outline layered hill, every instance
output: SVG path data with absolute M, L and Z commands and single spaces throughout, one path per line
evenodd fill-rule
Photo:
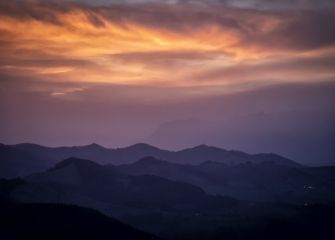
M 113 149 L 105 148 L 97 144 L 93 144 L 84 146 L 62 147 L 51 148 L 33 144 L 0 145 L 0 177 L 10 178 L 15 177 L 21 177 L 36 172 L 50 168 L 56 163 L 68 158 L 73 157 L 91 160 L 101 164 L 112 164 L 116 165 L 123 164 L 132 163 L 144 157 L 151 156 L 161 160 L 175 163 L 196 165 L 207 161 L 211 161 L 223 163 L 230 165 L 237 165 L 243 163 L 263 163 L 265 162 L 297 167 L 301 165 L 280 155 L 263 153 L 259 154 L 248 154 L 243 152 L 226 150 L 221 148 L 213 147 L 205 145 L 201 145 L 191 148 L 178 151 L 171 151 L 163 150 L 147 144 L 140 143 L 128 147 Z

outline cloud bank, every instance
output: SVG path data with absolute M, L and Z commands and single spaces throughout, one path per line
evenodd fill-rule
M 318 62 L 320 58 L 334 58 L 335 30 L 332 24 L 335 20 L 335 9 L 320 10 L 280 11 L 230 7 L 229 4 L 213 4 L 199 5 L 192 1 L 183 1 L 173 4 L 165 4 L 159 1 L 141 2 L 136 4 L 116 3 L 105 6 L 95 6 L 79 3 L 66 2 L 14 1 L 0 4 L 0 36 L 2 59 L 0 63 L 1 72 L 14 76 L 27 76 L 46 81 L 56 81 L 146 85 L 151 85 L 172 87 L 179 86 L 189 87 L 209 85 L 237 88 L 244 84 L 256 86 L 277 83 L 281 81 L 299 81 L 310 78 L 310 74 L 317 75 L 320 71 L 311 73 L 311 69 L 306 62 Z M 334 71 L 329 67 L 313 78 L 322 81 L 334 76 Z M 266 79 L 260 77 L 259 71 L 269 72 L 273 71 L 282 73 L 280 79 L 266 75 Z M 294 62 L 295 68 L 293 78 L 289 75 L 293 68 L 289 65 L 281 62 Z M 248 79 L 243 76 L 231 75 L 233 71 L 244 72 Z M 230 73 L 218 79 L 218 72 Z

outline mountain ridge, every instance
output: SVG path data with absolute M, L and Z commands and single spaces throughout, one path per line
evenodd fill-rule
M 27 147 L 38 147 L 44 149 L 92 149 L 92 148 L 96 149 L 100 149 L 112 151 L 123 151 L 135 149 L 136 150 L 149 150 L 147 149 L 158 151 L 166 152 L 174 154 L 174 153 L 178 153 L 194 151 L 204 151 L 208 150 L 221 152 L 225 152 L 231 154 L 238 154 L 242 156 L 248 156 L 269 155 L 283 158 L 294 162 L 294 161 L 275 153 L 256 153 L 252 154 L 237 150 L 227 150 L 220 147 L 203 144 L 192 147 L 186 148 L 179 150 L 173 151 L 164 149 L 145 143 L 138 143 L 124 147 L 118 148 L 108 148 L 103 146 L 96 143 L 88 144 L 89 145 L 70 146 L 50 147 L 36 144 L 28 143 L 22 143 L 18 144 L 10 145 L 3 144 L 1 145 L 8 146 L 18 147 L 18 148 L 22 149 L 23 145 L 27 151 Z
M 198 165 L 208 161 L 224 163 L 230 165 L 236 165 L 246 163 L 261 163 L 266 162 L 280 165 L 284 165 L 296 167 L 301 167 L 302 165 L 294 161 L 274 153 L 267 153 L 249 154 L 241 151 L 229 150 L 213 146 L 209 146 L 204 144 L 176 151 L 165 150 L 145 143 L 139 143 L 122 148 L 107 148 L 95 143 L 81 146 L 59 147 L 49 147 L 28 143 L 11 145 L 0 145 L 0 164 L 4 165 L 3 169 L 16 167 L 15 171 L 0 173 L 0 177 L 19 177 L 46 169 L 63 160 L 72 157 L 84 159 L 88 159 L 100 164 L 109 164 L 116 165 L 133 163 L 140 159 L 150 156 L 163 161 L 182 164 Z M 25 164 L 15 164 L 13 167 L 11 162 L 23 162 Z M 21 169 L 20 165 L 25 166 L 25 169 Z M 25 159 L 29 159 L 29 161 L 23 161 Z M 8 159 L 12 159 L 10 162 Z

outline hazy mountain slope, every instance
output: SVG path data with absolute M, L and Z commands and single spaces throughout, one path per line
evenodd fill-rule
M 59 163 L 54 167 L 47 171 L 24 178 L 28 183 L 16 190 L 13 195 L 19 200 L 31 202 L 61 202 L 78 204 L 86 206 L 97 206 L 100 204 L 107 205 L 116 204 L 126 206 L 130 206 L 138 204 L 142 206 L 172 206 L 185 203 L 191 203 L 205 196 L 204 191 L 200 188 L 187 183 L 164 179 L 158 176 L 147 175 L 135 176 L 130 176 L 121 173 L 111 166 L 102 166 L 91 161 L 73 158 L 70 158 Z
M 115 167 L 126 174 L 138 175 L 149 174 L 160 176 L 168 179 L 186 182 L 199 186 L 208 193 L 226 195 L 245 200 L 279 201 L 294 202 L 315 202 L 335 199 L 335 168 L 292 167 L 285 165 L 279 165 L 267 162 L 259 163 L 244 163 L 236 165 L 229 165 L 222 163 L 208 161 L 199 165 L 189 165 L 172 163 L 155 159 L 156 158 L 148 157 L 131 164 L 120 165 Z
M 203 162 L 210 161 L 222 162 L 228 164 L 236 164 L 248 162 L 252 162 L 256 163 L 263 162 L 273 162 L 282 165 L 299 166 L 299 164 L 291 160 L 285 158 L 281 156 L 274 154 L 249 154 L 238 151 L 228 151 L 224 149 L 205 145 L 201 145 L 191 148 L 178 151 L 170 151 L 162 150 L 152 146 L 145 144 L 138 144 L 125 148 L 117 149 L 113 150 L 117 158 L 120 159 L 117 163 L 130 163 L 147 156 L 151 156 L 159 159 L 171 162 L 179 163 L 198 164 Z
M 60 147 L 54 147 L 56 148 L 42 146 L 34 144 L 26 143 L 22 144 L 12 145 L 12 146 L 18 149 L 23 150 L 41 158 L 45 159 L 49 159 L 57 162 L 70 157 L 75 157 L 79 158 L 90 159 L 94 161 L 102 163 L 107 162 L 111 162 L 107 160 L 111 157 L 111 153 L 110 149 L 105 148 L 99 145 L 93 143 L 93 144 L 82 146 Z
M 53 148 L 41 146 L 34 144 L 19 144 L 15 145 L 0 145 L 0 165 L 1 163 L 0 177 L 18 177 L 30 174 L 37 171 L 41 171 L 64 159 L 72 157 L 87 159 L 94 161 L 101 164 L 121 164 L 132 163 L 144 157 L 151 156 L 162 160 L 177 163 L 199 164 L 208 161 L 220 162 L 232 165 L 249 162 L 253 163 L 272 162 L 281 165 L 300 167 L 298 163 L 275 154 L 249 154 L 238 151 L 228 151 L 220 148 L 201 145 L 196 147 L 174 152 L 160 149 L 146 144 L 136 144 L 125 148 L 111 149 L 105 148 L 96 144 L 74 147 L 61 147 Z
M 103 164 L 109 163 L 116 164 L 126 163 L 130 162 L 134 162 L 143 157 L 148 156 L 155 156 L 162 159 L 168 158 L 172 158 L 174 153 L 169 151 L 164 150 L 145 144 L 141 143 L 130 146 L 129 147 L 113 149 L 105 148 L 97 144 L 92 144 L 84 146 L 61 147 L 57 147 L 53 148 L 41 146 L 33 144 L 24 143 L 24 144 L 11 145 L 13 147 L 28 152 L 33 155 L 38 156 L 45 159 L 51 159 L 55 161 L 60 161 L 67 158 L 72 157 L 87 159 Z
M 14 146 L 11 146 L 0 144 L 0 178 L 9 178 L 20 177 L 36 172 L 42 171 L 48 168 L 53 162 L 48 159 L 41 158 L 37 155 L 33 154 L 34 153 L 23 151 L 25 150 L 18 149 Z

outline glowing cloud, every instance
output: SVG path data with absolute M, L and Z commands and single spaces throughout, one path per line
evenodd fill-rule
M 22 2 L 5 3 L 0 4 L 0 33 L 1 51 L 3 59 L 0 63 L 0 69 L 4 74 L 22 77 L 27 76 L 46 81 L 53 81 L 149 85 L 164 87 L 219 86 L 238 88 L 240 84 L 247 83 L 253 85 L 266 84 L 299 79 L 306 80 L 304 67 L 293 69 L 279 62 L 309 59 L 314 55 L 318 60 L 325 50 L 334 54 L 335 32 L 331 29 L 320 30 L 318 26 L 334 19 L 331 11 L 321 14 L 317 12 L 279 12 L 232 8 L 222 5 L 200 6 L 196 4 L 179 4 L 146 3 L 131 5 L 112 5 L 108 7 L 102 7 L 65 3 L 52 3 L 24 1 Z M 334 76 L 334 71 L 328 68 L 318 75 L 312 77 L 321 80 Z M 308 29 L 300 29 L 306 24 L 310 24 Z

